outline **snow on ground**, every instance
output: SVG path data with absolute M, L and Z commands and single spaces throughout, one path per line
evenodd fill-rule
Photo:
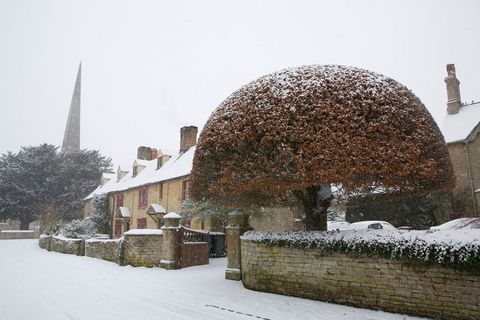
M 108 320 L 128 319 L 132 320 L 169 319 L 241 319 L 245 320 L 264 319 L 314 319 L 343 320 L 357 319 L 382 320 L 419 319 L 414 317 L 356 308 L 310 300 L 252 291 L 243 288 L 241 282 L 224 280 L 226 258 L 210 259 L 210 265 L 186 268 L 182 270 L 172 271 L 156 268 L 136 268 L 128 266 L 121 267 L 113 263 L 92 258 L 60 254 L 40 249 L 37 240 L 0 240 L 0 319 L 5 320 L 43 319 L 48 320 L 74 320 L 95 319 Z

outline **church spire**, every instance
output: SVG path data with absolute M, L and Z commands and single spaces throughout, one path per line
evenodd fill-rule
M 80 111 L 81 89 L 81 72 L 82 64 L 80 63 L 78 70 L 77 76 L 73 93 L 67 122 L 63 141 L 62 146 L 62 152 L 71 152 L 80 151 Z

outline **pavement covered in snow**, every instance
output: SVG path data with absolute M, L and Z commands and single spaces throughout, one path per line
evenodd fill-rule
M 262 319 L 314 319 L 343 320 L 357 319 L 382 320 L 421 319 L 414 317 L 356 308 L 310 300 L 252 291 L 244 288 L 240 282 L 224 280 L 226 258 L 210 259 L 210 265 L 186 268 L 182 270 L 172 271 L 156 268 L 151 269 L 126 266 L 122 267 L 110 262 L 92 258 L 60 254 L 40 249 L 37 240 L 0 240 L 0 320 L 45 319 L 51 320 L 116 319 L 144 320 L 155 319 L 241 319 L 245 320 Z

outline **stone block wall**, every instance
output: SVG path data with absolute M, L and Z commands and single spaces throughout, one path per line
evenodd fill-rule
M 51 242 L 52 236 L 50 235 L 41 235 L 39 238 L 39 247 L 46 250 L 51 251 Z
M 257 231 L 280 231 L 301 230 L 303 226 L 302 224 L 297 222 L 301 217 L 301 213 L 294 208 L 282 207 L 276 208 L 264 208 L 263 212 L 250 215 L 249 220 L 249 225 Z
M 324 255 L 317 249 L 302 249 L 268 246 L 242 239 L 241 252 L 242 281 L 245 287 L 255 290 L 289 295 L 395 312 L 406 313 L 443 319 L 480 319 L 480 275 L 463 272 L 443 267 L 406 264 L 400 261 L 362 256 L 352 256 L 336 253 Z
M 480 188 L 480 162 L 477 160 L 480 159 L 480 139 L 478 135 L 466 145 L 464 142 L 450 143 L 447 146 L 452 163 L 456 178 L 456 183 L 453 191 L 454 203 L 454 207 L 458 215 L 450 218 L 452 219 L 459 217 L 472 217 L 477 216 L 480 209 L 478 194 L 474 195 L 473 190 Z M 474 198 L 476 202 L 474 205 Z
M 70 239 L 59 236 L 52 236 L 50 244 L 50 250 L 53 251 L 66 254 L 71 254 L 79 256 L 84 256 L 84 240 L 80 239 Z
M 120 253 L 121 245 L 121 239 L 112 240 L 100 239 L 90 239 L 85 241 L 85 256 L 101 259 L 113 262 L 119 262 Z
M 3 230 L 1 231 L 0 232 L 0 239 L 5 239 L 3 240 L 12 239 L 37 239 L 39 236 L 39 230 Z
M 9 218 L 4 222 L 0 222 L 0 230 L 20 230 L 21 222 L 21 221 L 17 219 L 13 219 Z
M 162 234 L 144 234 L 140 235 L 132 234 L 125 234 L 123 244 L 123 264 L 135 266 L 141 266 L 150 267 L 159 266 L 162 258 L 163 244 L 163 238 Z

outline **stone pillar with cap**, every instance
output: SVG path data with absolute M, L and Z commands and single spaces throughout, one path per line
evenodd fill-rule
M 248 230 L 249 230 L 248 221 L 249 215 L 241 209 L 236 209 L 228 214 L 228 224 L 225 228 L 227 247 L 227 268 L 225 272 L 225 278 L 231 280 L 241 280 L 241 245 L 240 236 Z
M 177 214 L 173 212 L 170 212 L 163 217 L 164 221 L 164 225 L 161 229 L 163 234 L 163 249 L 162 258 L 160 262 L 160 267 L 170 270 L 177 269 L 179 268 L 180 248 L 180 221 L 181 217 Z

